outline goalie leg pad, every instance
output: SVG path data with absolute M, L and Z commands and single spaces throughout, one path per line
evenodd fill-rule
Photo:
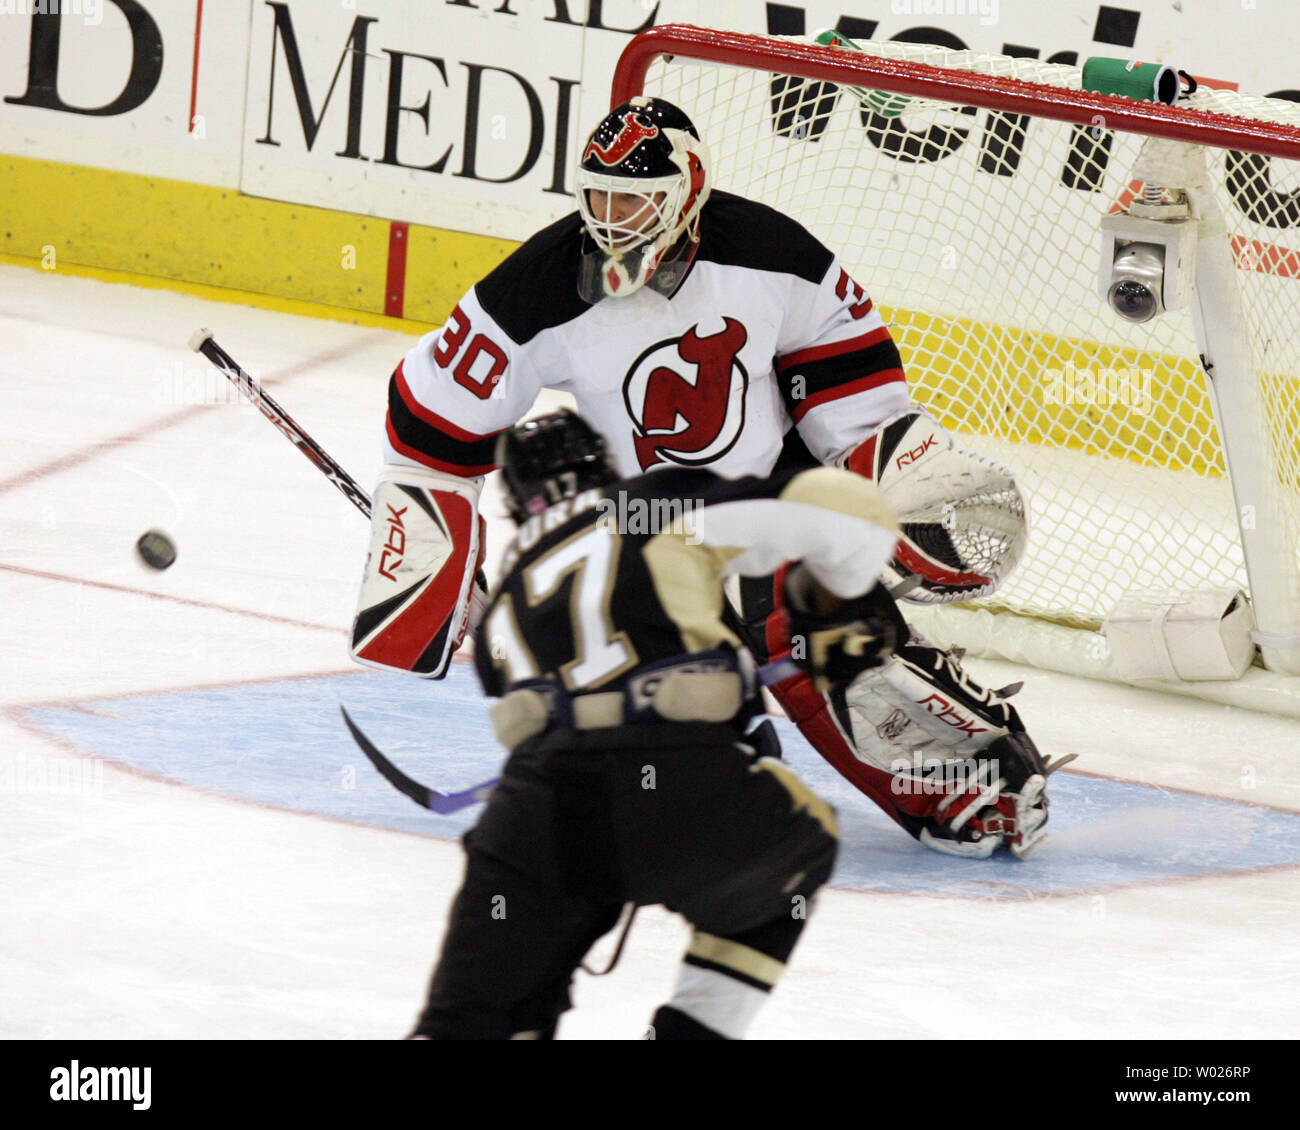
M 859 757 L 890 772 L 908 771 L 915 763 L 973 757 L 1020 725 L 1015 710 L 995 693 L 971 681 L 951 654 L 913 642 L 899 649 L 883 666 L 861 673 L 843 692 L 841 709 L 848 721 Z
M 961 668 L 959 654 L 935 649 L 915 635 L 881 665 L 861 672 L 845 687 L 820 694 L 805 671 L 767 687 L 820 755 L 914 837 L 939 852 L 984 859 L 1002 845 L 1021 857 L 1043 839 L 1041 828 L 1047 817 L 1046 778 L 1049 771 L 1007 699 L 1019 688 L 992 690 L 980 686 Z M 740 626 L 750 629 L 763 623 L 763 633 L 746 632 L 763 656 L 778 651 L 789 642 L 782 569 L 777 575 L 770 598 L 741 589 L 732 594 Z
M 924 675 L 927 648 L 907 647 L 912 659 L 897 654 L 882 666 L 863 673 L 846 688 L 820 695 L 806 674 L 768 687 L 811 744 L 839 772 L 911 834 L 939 850 L 950 850 L 936 843 L 940 826 L 956 823 L 958 832 L 981 809 L 999 799 L 998 776 L 989 774 L 989 759 L 980 754 L 1008 735 L 1007 724 L 1019 725 L 1012 708 L 1000 703 L 991 717 L 976 711 L 953 686 L 931 683 Z M 983 845 L 979 855 L 988 855 L 1000 842 L 996 836 Z M 992 695 L 964 679 L 975 694 Z M 933 825 L 933 837 L 922 834 Z M 963 849 L 952 854 L 977 854 Z
M 1023 856 L 1044 837 L 1041 828 L 1046 819 L 1045 764 L 1024 728 L 1006 693 L 981 687 L 965 673 L 955 655 L 913 641 L 898 652 L 884 667 L 862 673 L 843 693 L 836 705 L 853 737 L 856 754 L 890 771 L 897 808 L 919 822 L 919 839 L 934 850 L 983 859 L 1002 845 Z
M 476 514 L 479 489 L 477 482 L 418 468 L 386 468 L 374 492 L 370 543 L 351 640 L 351 654 L 361 664 L 440 679 L 461 639 L 480 558 L 481 528 Z
M 802 673 L 768 687 L 781 706 L 814 748 L 838 772 L 914 837 L 919 834 L 921 824 L 902 811 L 892 790 L 893 777 L 890 773 L 861 759 L 857 754 L 850 735 L 838 719 L 828 696 L 815 691 L 810 675 Z

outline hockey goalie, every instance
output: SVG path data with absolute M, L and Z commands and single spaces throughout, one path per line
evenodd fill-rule
M 578 210 L 537 233 L 464 296 L 441 329 L 426 336 L 406 355 L 390 381 L 384 447 L 386 467 L 376 489 L 371 540 L 351 649 L 359 662 L 439 678 L 483 603 L 483 526 L 476 513 L 483 476 L 492 471 L 495 437 L 529 412 L 543 387 L 571 392 L 582 415 L 601 433 L 624 476 L 675 466 L 704 467 L 724 476 L 763 475 L 800 461 L 843 467 L 872 480 L 901 520 L 902 534 L 884 581 L 905 602 L 944 602 L 991 593 L 1017 564 L 1026 539 L 1026 509 L 1011 471 L 961 448 L 908 394 L 902 359 L 873 301 L 827 248 L 789 217 L 756 202 L 711 189 L 709 154 L 686 113 L 659 98 L 636 98 L 610 113 L 586 141 L 576 173 Z M 1047 813 L 1046 767 L 1008 698 L 1013 691 L 981 688 L 962 669 L 959 653 L 934 648 L 915 633 L 888 663 L 831 692 L 785 659 L 805 644 L 798 590 L 781 572 L 765 581 L 748 578 L 727 594 L 735 637 L 772 671 L 791 670 L 770 689 L 820 754 L 918 841 L 948 854 L 981 859 L 1002 848 L 1023 856 L 1041 841 Z M 577 601 L 585 608 L 583 654 L 600 656 L 608 646 L 596 587 L 577 565 L 529 599 Z

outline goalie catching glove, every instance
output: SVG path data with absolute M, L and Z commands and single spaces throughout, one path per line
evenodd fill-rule
M 373 496 L 371 539 L 351 641 L 351 656 L 362 664 L 434 678 L 444 677 L 451 657 L 486 602 L 486 582 L 481 567 L 484 555 L 481 518 L 477 517 L 478 482 L 419 468 L 385 467 Z
M 899 517 L 902 529 L 897 551 L 885 575 L 890 588 L 915 576 L 912 589 L 899 590 L 907 600 L 919 603 L 944 603 L 989 595 L 1012 572 L 1023 551 L 1027 536 L 1026 505 L 1010 471 L 994 461 L 957 447 L 952 437 L 919 406 L 914 406 L 886 421 L 841 460 L 846 468 L 874 481 Z

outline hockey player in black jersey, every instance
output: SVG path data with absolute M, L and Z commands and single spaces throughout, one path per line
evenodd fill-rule
M 609 113 L 585 143 L 577 170 L 577 211 L 542 230 L 465 294 L 441 329 L 426 336 L 400 363 L 390 384 L 381 480 L 351 654 L 362 663 L 438 678 L 481 605 L 484 593 L 474 580 L 484 552 L 477 512 L 482 477 L 493 469 L 495 437 L 525 416 L 543 387 L 569 391 L 625 476 L 653 470 L 669 495 L 685 469 L 701 467 L 725 476 L 765 476 L 787 466 L 842 467 L 876 484 L 899 516 L 902 535 L 882 574 L 907 602 L 936 603 L 988 595 L 1019 560 L 1026 536 L 1025 506 L 1009 470 L 962 448 L 908 393 L 903 361 L 872 298 L 829 249 L 793 219 L 756 201 L 714 190 L 707 148 L 685 112 L 659 98 L 636 98 Z M 988 802 L 974 810 L 955 792 L 913 787 L 915 778 L 1013 743 L 1033 748 L 1006 694 L 978 686 L 955 655 L 914 639 L 846 686 L 822 690 L 802 671 L 772 686 L 772 692 L 818 752 L 914 837 L 937 851 L 979 859 L 1003 848 L 1024 856 L 1042 839 L 1047 806 L 1041 776 L 1017 791 L 985 789 Z M 761 663 L 780 641 L 783 578 L 732 580 L 728 590 L 737 632 Z M 412 538 L 392 520 L 415 497 L 435 515 L 419 555 L 397 551 Z
M 739 1038 L 784 968 L 806 919 L 811 898 L 830 873 L 838 841 L 834 812 L 779 760 L 757 757 L 743 734 L 760 705 L 752 662 L 723 620 L 722 574 L 764 574 L 783 561 L 798 559 L 787 583 L 795 658 L 816 678 L 839 684 L 882 661 L 906 630 L 889 597 L 870 579 L 892 552 L 898 531 L 875 486 L 858 476 L 827 468 L 731 482 L 701 470 L 673 470 L 618 483 L 600 437 L 572 412 L 529 421 L 504 435 L 500 448 L 509 504 L 519 528 L 503 576 L 476 635 L 476 663 L 498 735 L 511 754 L 481 818 L 465 838 L 468 865 L 416 1036 L 432 1038 L 550 1037 L 568 1004 L 571 976 L 592 943 L 614 925 L 624 904 L 662 904 L 686 917 L 694 931 L 673 998 L 655 1013 L 650 1032 L 657 1039 Z

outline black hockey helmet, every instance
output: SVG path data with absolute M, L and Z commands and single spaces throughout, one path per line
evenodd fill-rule
M 578 207 L 589 238 L 584 248 L 579 292 L 588 302 L 631 294 L 652 279 L 661 267 L 679 264 L 681 271 L 665 271 L 653 285 L 667 295 L 677 285 L 698 239 L 699 214 L 710 193 L 707 152 L 694 125 L 684 111 L 664 100 L 640 95 L 616 108 L 602 120 L 588 140 L 579 163 L 576 193 Z M 615 207 L 615 195 L 639 202 L 629 216 Z
M 564 410 L 525 421 L 503 433 L 497 441 L 495 460 L 502 469 L 508 508 L 515 523 L 521 524 L 556 502 L 573 497 L 582 491 L 616 482 L 620 478 L 611 461 L 603 437 L 573 411 Z

